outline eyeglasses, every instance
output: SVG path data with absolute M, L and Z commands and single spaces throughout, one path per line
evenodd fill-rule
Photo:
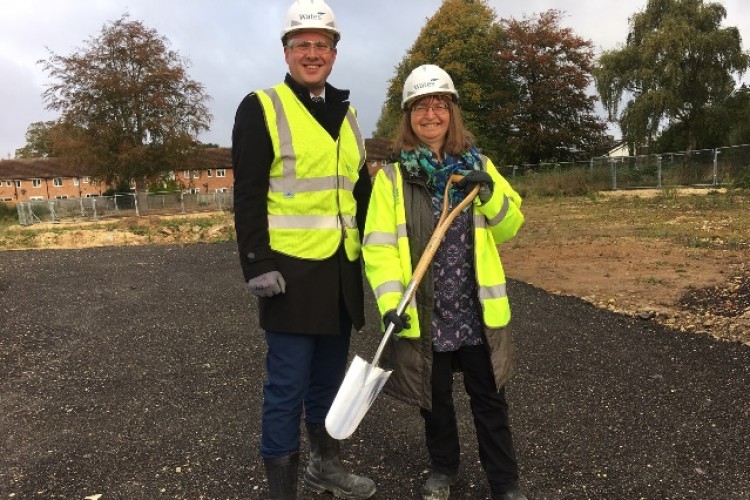
M 449 107 L 448 103 L 437 103 L 432 105 L 418 104 L 411 108 L 411 112 L 416 115 L 424 115 L 429 111 L 427 110 L 432 110 L 434 114 L 439 115 L 444 115 L 448 113 Z
M 333 45 L 324 41 L 317 41 L 292 39 L 287 42 L 287 47 L 300 54 L 309 53 L 311 48 L 316 55 L 326 54 L 330 53 L 333 48 Z

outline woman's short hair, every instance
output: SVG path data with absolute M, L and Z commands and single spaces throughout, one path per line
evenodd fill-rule
M 433 102 L 440 101 L 449 103 L 450 123 L 447 131 L 442 153 L 457 155 L 466 151 L 474 146 L 475 139 L 472 133 L 467 130 L 463 122 L 460 109 L 456 102 L 447 95 L 432 94 L 423 97 L 411 103 L 408 108 L 404 111 L 392 144 L 392 151 L 397 157 L 402 150 L 411 151 L 417 148 L 420 144 L 419 139 L 411 127 L 411 111 L 417 103 L 429 105 Z

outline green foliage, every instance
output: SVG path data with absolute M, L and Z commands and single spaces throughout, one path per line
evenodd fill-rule
M 17 209 L 14 207 L 8 206 L 5 202 L 0 202 L 0 221 L 5 221 L 18 220 L 18 216 Z
M 385 103 L 376 127 L 375 137 L 391 138 L 402 116 L 401 99 L 404 80 L 413 69 L 423 64 L 436 64 L 449 73 L 459 94 L 459 99 L 465 124 L 477 137 L 478 143 L 488 155 L 493 156 L 494 151 L 486 123 L 482 118 L 487 105 L 482 96 L 492 95 L 497 84 L 489 77 L 493 62 L 488 50 L 495 13 L 484 0 L 446 0 L 432 18 L 428 19 L 419 36 L 396 69 L 396 73 L 390 81 Z
M 593 72 L 598 90 L 611 120 L 618 121 L 625 140 L 631 144 L 649 144 L 657 137 L 665 120 L 681 124 L 671 134 L 681 137 L 682 150 L 694 150 L 703 132 L 704 140 L 709 140 L 711 131 L 719 124 L 727 102 L 736 85 L 735 76 L 740 76 L 748 67 L 750 57 L 742 51 L 740 34 L 736 27 L 721 27 L 721 22 L 726 16 L 726 9 L 720 3 L 705 3 L 701 0 L 648 0 L 645 10 L 632 15 L 626 44 L 620 49 L 604 52 Z M 679 144 L 674 136 L 667 140 L 673 145 Z
M 53 130 L 56 125 L 55 121 L 40 122 L 30 124 L 26 133 L 26 146 L 15 150 L 15 158 L 29 158 L 48 157 L 55 156 L 54 149 Z
M 138 21 L 129 21 L 127 14 L 104 27 L 98 37 L 90 39 L 84 49 L 67 56 L 61 56 L 50 51 L 50 59 L 39 61 L 53 81 L 43 94 L 47 109 L 61 112 L 60 135 L 55 141 L 55 149 L 59 156 L 73 163 L 96 166 L 95 176 L 107 182 L 121 180 L 158 178 L 165 172 L 177 169 L 188 161 L 195 151 L 197 133 L 208 129 L 211 116 L 205 103 L 209 99 L 201 84 L 188 78 L 186 71 L 186 61 L 168 47 L 168 41 Z

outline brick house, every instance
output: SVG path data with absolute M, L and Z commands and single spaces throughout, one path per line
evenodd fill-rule
M 33 158 L 24 159 L 0 160 L 0 201 L 11 204 L 31 200 L 45 200 L 100 196 L 111 186 L 94 179 L 90 168 L 66 166 L 57 158 Z M 170 175 L 185 192 L 206 194 L 231 190 L 234 179 L 231 163 L 231 153 L 229 148 L 209 148 L 200 151 L 199 155 L 183 170 L 174 171 Z

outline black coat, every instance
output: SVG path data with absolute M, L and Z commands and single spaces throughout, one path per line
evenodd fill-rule
M 269 245 L 267 201 L 270 170 L 273 159 L 273 147 L 257 94 L 251 93 L 244 98 L 237 110 L 232 136 L 232 159 L 235 178 L 234 191 L 235 226 L 241 265 L 245 281 L 270 271 L 280 271 L 286 282 L 286 293 L 259 300 L 260 324 L 263 329 L 280 333 L 331 334 L 340 332 L 340 307 L 345 307 L 355 329 L 360 329 L 364 324 L 364 305 L 362 276 L 360 260 L 348 261 L 342 244 L 334 255 L 324 260 L 310 260 L 295 258 L 273 251 Z M 337 89 L 326 83 L 324 104 L 312 104 L 308 89 L 298 84 L 287 74 L 285 82 L 331 136 L 336 139 L 349 106 L 349 91 Z M 360 167 L 360 177 L 353 192 L 357 203 L 357 222 L 362 234 L 371 185 L 365 164 Z

